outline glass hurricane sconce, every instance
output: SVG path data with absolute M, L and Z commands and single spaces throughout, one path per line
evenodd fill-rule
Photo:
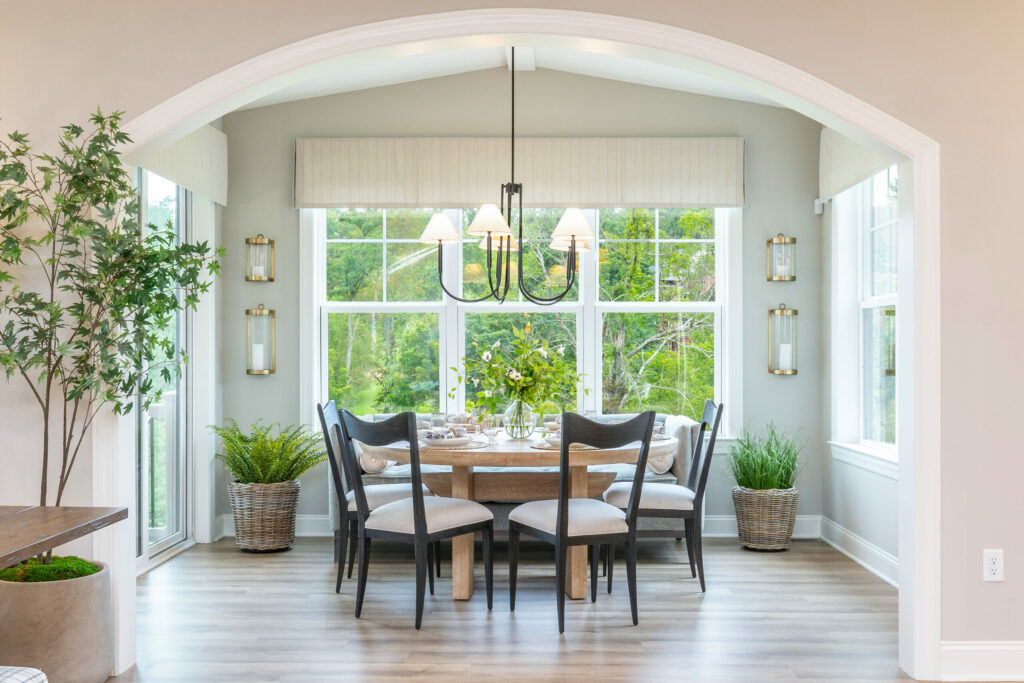
M 886 308 L 884 311 L 884 326 L 883 330 L 885 349 L 884 376 L 896 376 L 896 343 L 895 316 L 896 312 L 895 308 Z
M 796 322 L 798 310 L 787 308 L 784 304 L 780 304 L 778 308 L 769 310 L 769 373 L 777 375 L 797 375 L 796 362 Z
M 276 373 L 276 334 L 275 311 L 260 304 L 256 309 L 249 309 L 245 310 L 247 325 L 247 375 L 268 375 Z
M 786 237 L 780 233 L 767 241 L 766 261 L 767 281 L 796 281 L 795 262 L 795 253 L 796 237 Z
M 274 282 L 274 240 L 265 238 L 261 233 L 254 238 L 246 238 L 245 242 L 247 246 L 247 260 L 245 280 L 255 282 Z

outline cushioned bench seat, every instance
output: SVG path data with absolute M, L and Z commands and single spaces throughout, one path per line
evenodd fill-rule
M 409 464 L 392 464 L 379 473 L 364 473 L 363 478 L 364 485 L 406 483 L 411 482 Z M 591 472 L 616 472 L 615 481 L 627 481 L 631 482 L 635 471 L 635 466 L 627 463 L 611 463 L 613 464 L 594 465 L 588 468 Z M 510 472 L 520 473 L 531 472 L 559 472 L 559 467 L 474 467 L 473 471 L 477 473 Z M 663 474 L 658 474 L 648 469 L 645 476 L 645 482 L 677 483 L 676 477 L 671 470 Z M 424 464 L 421 467 L 421 474 L 443 473 L 452 471 L 449 466 Z

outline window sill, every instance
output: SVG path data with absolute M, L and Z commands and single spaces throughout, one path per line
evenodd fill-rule
M 896 449 L 875 448 L 859 443 L 844 443 L 829 441 L 828 443 L 831 449 L 831 454 L 834 459 L 877 474 L 893 480 L 898 480 L 898 474 L 899 470 Z

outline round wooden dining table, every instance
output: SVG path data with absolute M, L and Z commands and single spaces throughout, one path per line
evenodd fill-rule
M 423 483 L 436 495 L 482 501 L 515 502 L 558 498 L 560 452 L 557 448 L 537 448 L 538 441 L 503 439 L 490 446 L 449 448 L 420 446 L 420 464 L 450 466 L 452 471 L 422 474 Z M 612 449 L 574 448 L 569 453 L 570 480 L 569 489 L 571 497 L 595 497 L 601 495 L 615 479 L 615 472 L 589 472 L 588 467 L 594 465 L 637 462 L 640 443 Z M 468 600 L 473 594 L 475 553 L 473 533 L 452 539 L 452 593 L 455 600 Z M 576 600 L 585 598 L 587 587 L 587 546 L 571 546 L 569 554 L 565 588 L 568 596 Z M 409 447 L 403 443 L 380 447 L 361 446 L 372 457 L 404 463 L 409 463 Z M 648 458 L 675 452 L 678 442 L 674 437 L 651 441 Z M 521 468 L 556 468 L 548 472 L 515 471 Z M 504 471 L 475 471 L 476 467 L 505 468 Z

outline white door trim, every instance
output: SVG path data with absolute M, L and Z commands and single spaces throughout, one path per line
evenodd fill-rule
M 940 404 L 939 145 L 929 137 L 871 105 L 802 70 L 751 49 L 682 28 L 612 15 L 549 9 L 485 9 L 431 14 L 373 23 L 322 34 L 254 57 L 200 82 L 131 120 L 126 126 L 137 148 L 145 144 L 163 145 L 236 108 L 288 84 L 348 64 L 383 58 L 411 50 L 423 52 L 467 46 L 558 46 L 589 52 L 618 54 L 690 69 L 755 91 L 870 146 L 886 145 L 910 157 L 916 169 L 916 223 L 913 234 L 913 278 L 907 283 L 913 306 L 914 317 L 906 316 L 900 364 L 909 383 L 899 402 L 902 415 L 913 416 L 900 424 L 900 666 L 914 677 L 940 678 L 940 433 L 930 426 L 941 424 Z

